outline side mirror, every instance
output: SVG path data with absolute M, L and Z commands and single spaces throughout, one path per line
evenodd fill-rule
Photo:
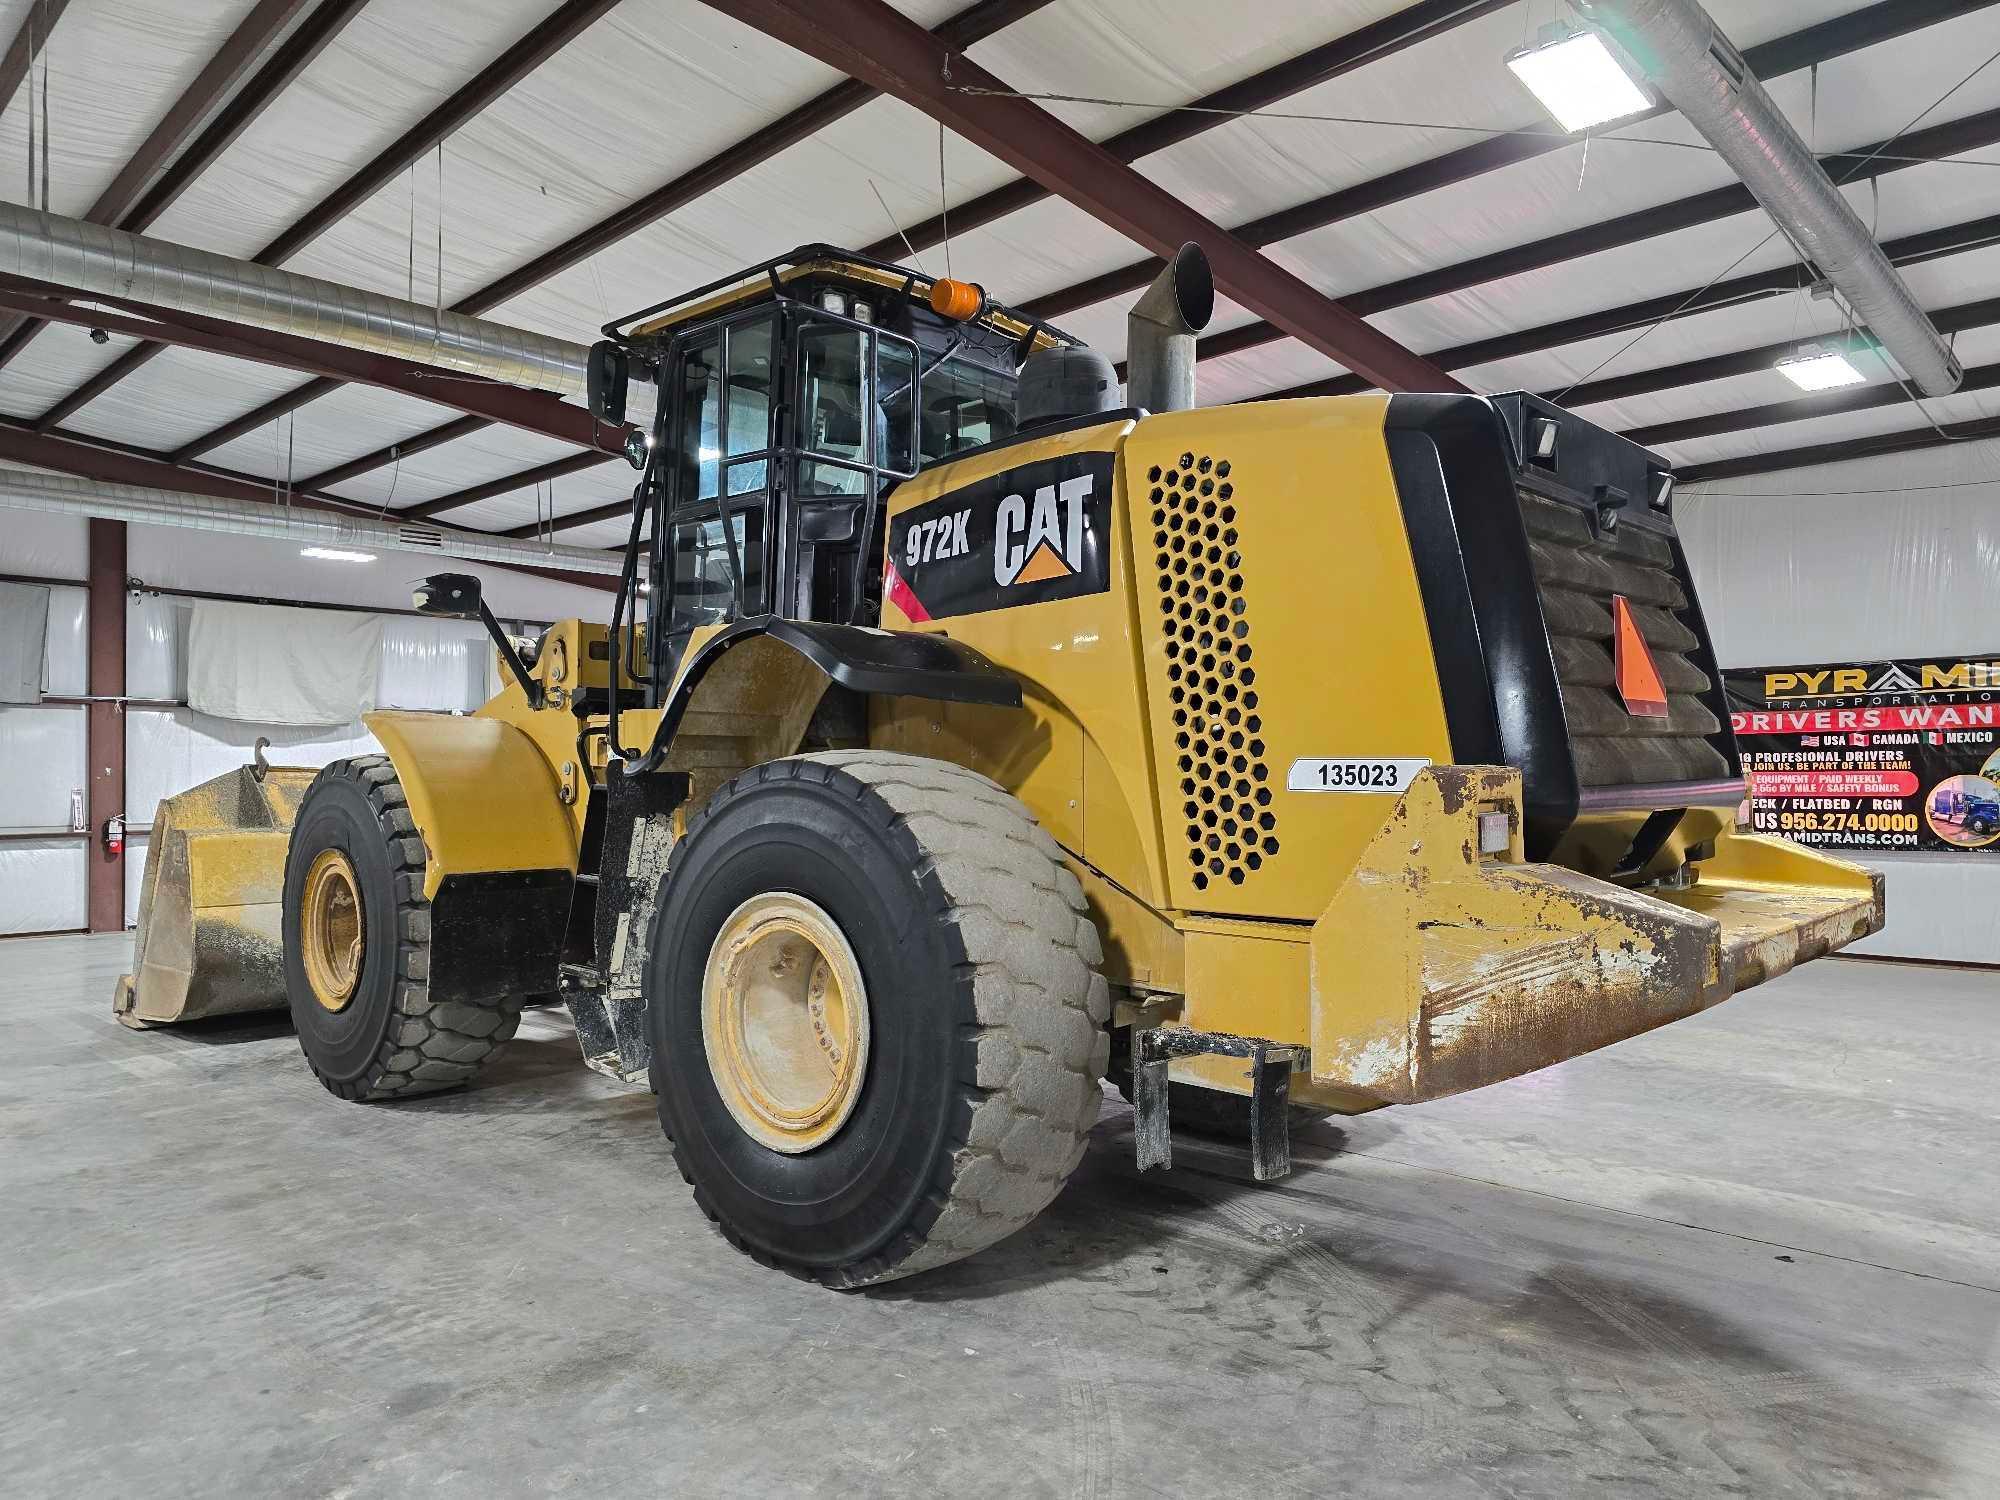
M 482 611 L 481 583 L 477 576 L 464 574 L 445 573 L 430 576 L 418 583 L 413 590 L 413 606 L 419 613 L 452 618 L 479 618 Z
M 630 368 L 628 350 L 611 340 L 601 340 L 591 346 L 587 362 L 587 399 L 589 409 L 596 418 L 616 424 L 625 422 Z

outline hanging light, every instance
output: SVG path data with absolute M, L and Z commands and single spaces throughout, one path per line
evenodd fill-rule
M 377 554 L 349 549 L 314 545 L 300 548 L 300 556 L 320 560 L 353 563 L 364 563 L 377 561 Z
M 1599 33 L 1557 21 L 1543 27 L 1534 43 L 1507 55 L 1506 63 L 1562 129 L 1574 133 L 1650 109 L 1652 98 L 1626 70 Z
M 1800 346 L 1795 353 L 1776 362 L 1776 369 L 1804 391 L 1817 392 L 1865 383 L 1867 377 L 1853 363 L 1843 351 L 1813 343 Z

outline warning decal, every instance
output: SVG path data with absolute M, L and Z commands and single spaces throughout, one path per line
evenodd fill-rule
M 1614 631 L 1614 671 L 1616 686 L 1628 714 L 1637 717 L 1668 718 L 1669 711 L 1662 679 L 1627 598 L 1615 593 L 1612 597 Z

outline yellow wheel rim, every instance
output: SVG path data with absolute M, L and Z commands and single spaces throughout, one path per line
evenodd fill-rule
M 301 947 L 306 978 L 316 1000 L 326 1011 L 338 1013 L 350 1003 L 357 987 L 365 950 L 365 923 L 354 867 L 343 850 L 331 848 L 321 851 L 309 867 L 303 887 L 301 910 Z
M 811 901 L 790 893 L 771 893 L 746 900 L 724 923 L 711 950 L 704 975 L 701 1021 L 709 1068 L 723 1102 L 746 1133 L 774 1151 L 797 1155 L 827 1142 L 840 1130 L 858 1102 L 868 1059 L 870 1025 L 865 987 L 854 952 L 832 917 Z

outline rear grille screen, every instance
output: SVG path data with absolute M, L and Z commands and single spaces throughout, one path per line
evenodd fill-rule
M 1230 460 L 1188 452 L 1173 466 L 1153 466 L 1148 472 L 1152 540 L 1158 571 L 1159 605 L 1192 884 L 1199 892 L 1222 880 L 1238 886 L 1280 851 L 1263 732 Z
M 1558 678 L 1579 783 L 1586 788 L 1728 777 L 1726 758 L 1708 741 L 1722 726 L 1699 698 L 1713 687 L 1706 673 L 1685 654 L 1701 645 L 1696 633 L 1676 612 L 1688 608 L 1688 596 L 1675 573 L 1668 539 L 1633 525 L 1599 534 L 1581 509 L 1521 490 L 1520 501 Z M 1612 595 L 1626 597 L 1667 692 L 1669 716 L 1664 719 L 1629 715 L 1615 687 Z

